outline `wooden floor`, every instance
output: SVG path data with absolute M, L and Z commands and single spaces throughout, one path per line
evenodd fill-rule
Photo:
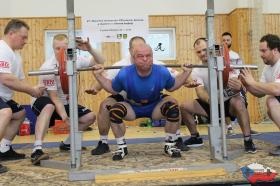
M 228 148 L 229 152 L 236 152 L 234 158 L 223 163 L 234 165 L 238 168 L 232 172 L 223 167 L 216 167 L 217 163 L 213 163 L 210 159 L 210 151 L 207 139 L 203 147 L 193 148 L 190 151 L 182 152 L 182 157 L 177 159 L 171 158 L 164 155 L 163 150 L 164 142 L 162 141 L 155 143 L 139 143 L 128 144 L 129 154 L 124 160 L 117 162 L 112 161 L 112 153 L 107 153 L 101 156 L 93 156 L 89 153 L 94 146 L 88 146 L 87 150 L 82 152 L 82 167 L 80 170 L 85 171 L 89 170 L 99 172 L 103 171 L 103 174 L 96 174 L 96 179 L 93 181 L 78 181 L 72 182 L 68 181 L 68 171 L 35 166 L 31 165 L 30 158 L 31 149 L 34 140 L 34 136 L 17 136 L 13 144 L 25 144 L 16 151 L 26 153 L 27 159 L 8 162 L 0 162 L 10 169 L 7 173 L 1 174 L 0 185 L 35 185 L 45 185 L 49 186 L 56 185 L 106 185 L 110 186 L 129 185 L 194 185 L 212 183 L 246 183 L 246 179 L 242 175 L 240 168 L 253 162 L 257 162 L 274 169 L 279 173 L 280 171 L 280 157 L 268 156 L 268 151 L 276 145 L 263 140 L 254 140 L 259 152 L 255 154 L 247 154 L 243 152 L 243 138 L 237 138 L 228 140 Z M 134 126 L 128 126 L 126 136 L 129 139 L 133 139 L 144 140 L 150 138 L 164 137 L 164 132 L 162 127 L 145 128 Z M 57 147 L 43 149 L 50 155 L 52 160 L 58 161 L 69 162 L 70 158 L 69 153 L 63 153 L 59 151 Z M 256 124 L 251 127 L 258 132 L 279 132 L 279 130 L 274 124 Z M 83 137 L 84 141 L 90 141 L 94 140 L 95 145 L 99 138 L 96 126 L 93 126 L 93 131 L 85 132 Z M 45 140 L 47 142 L 58 142 L 63 140 L 68 135 L 54 135 L 50 129 Z M 113 173 L 120 170 L 137 170 L 137 174 L 130 174 L 127 172 L 121 175 Z M 207 135 L 207 126 L 199 126 L 200 135 Z M 182 134 L 186 139 L 189 134 L 184 125 L 181 129 Z M 235 125 L 234 129 L 236 133 L 240 133 L 239 127 Z M 118 147 L 115 145 L 110 145 L 111 152 Z M 112 132 L 108 137 L 113 140 Z M 276 178 L 280 180 L 279 174 Z
M 142 127 L 138 127 L 137 124 L 131 123 L 127 126 L 126 138 L 143 138 L 162 137 L 164 136 L 164 132 L 163 128 L 159 127 L 148 128 Z M 261 132 L 277 132 L 280 130 L 274 124 L 270 123 L 266 124 L 252 124 L 251 127 L 254 130 Z M 63 140 L 69 135 L 65 134 L 60 134 L 58 135 L 53 133 L 51 128 L 50 128 L 47 135 L 46 136 L 44 141 L 47 142 L 58 142 Z M 83 135 L 83 140 L 97 140 L 99 139 L 99 135 L 96 124 L 92 126 L 93 130 L 91 131 L 85 132 Z M 21 143 L 33 143 L 34 141 L 34 135 L 29 135 L 31 136 L 17 136 L 13 142 L 14 144 Z M 198 125 L 198 129 L 201 135 L 207 135 L 208 133 L 208 129 L 207 125 Z M 189 135 L 189 132 L 184 125 L 181 128 L 181 133 L 184 137 Z M 239 126 L 234 126 L 234 130 L 236 134 L 241 133 Z M 114 139 L 112 132 L 110 131 L 109 135 L 109 139 Z

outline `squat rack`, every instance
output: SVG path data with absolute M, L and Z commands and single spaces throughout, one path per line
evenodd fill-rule
M 223 98 L 223 79 L 222 74 L 224 66 L 223 63 L 223 57 L 215 55 L 216 46 L 214 36 L 214 0 L 207 0 L 206 23 L 208 43 L 207 53 L 208 55 L 208 66 L 210 90 L 210 108 L 211 112 L 210 115 L 211 121 L 208 130 L 210 146 L 210 155 L 212 160 L 217 160 L 213 162 L 223 162 L 221 163 L 211 164 L 207 166 L 197 166 L 202 169 L 220 166 L 230 171 L 233 171 L 237 169 L 236 165 L 230 163 L 226 163 L 227 158 L 226 140 L 224 131 L 225 125 L 224 104 L 220 104 L 221 114 L 221 119 L 219 122 L 218 103 L 217 78 L 218 76 L 220 89 L 219 91 L 220 103 L 224 103 Z M 94 180 L 97 174 L 120 173 L 127 172 L 128 170 L 104 170 L 93 171 L 89 170 L 85 171 L 79 170 L 81 167 L 81 153 L 82 133 L 78 131 L 77 97 L 77 78 L 76 59 L 75 32 L 74 0 L 67 0 L 67 11 L 68 31 L 69 43 L 67 51 L 67 58 L 66 71 L 69 78 L 69 93 L 70 115 L 71 156 L 71 160 L 70 164 L 66 162 L 62 162 L 50 160 L 41 160 L 41 166 L 45 167 L 69 170 L 69 181 L 86 180 Z M 183 170 L 190 169 L 190 165 L 189 167 L 172 168 L 172 170 L 177 169 Z M 138 170 L 134 169 L 128 171 L 135 172 L 148 171 L 146 170 Z

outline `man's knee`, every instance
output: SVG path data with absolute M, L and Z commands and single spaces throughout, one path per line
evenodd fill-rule
M 93 124 L 94 123 L 96 119 L 96 115 L 92 112 L 90 112 L 80 118 L 81 119 L 85 122 L 84 123 L 88 124 L 89 125 Z
M 121 124 L 123 122 L 123 118 L 127 115 L 127 110 L 125 106 L 121 103 L 117 103 L 113 105 L 110 109 L 109 113 L 110 117 L 110 121 L 113 123 L 117 124 Z
M 109 111 L 113 104 L 115 104 L 115 102 L 117 101 L 113 100 L 113 98 L 107 97 L 106 99 L 102 101 L 99 107 L 99 112 L 104 112 L 105 110 L 105 112 Z
M 279 102 L 277 98 L 270 96 L 268 96 L 266 100 L 266 105 L 268 109 L 271 109 L 272 107 L 279 106 Z
M 50 114 L 52 114 L 53 113 L 55 109 L 55 105 L 51 104 L 46 104 L 44 108 L 44 111 Z
M 231 107 L 235 108 L 233 109 L 236 110 L 238 112 L 244 112 L 244 110 L 247 110 L 246 105 L 244 101 L 241 97 L 239 97 L 230 101 Z
M 178 104 L 168 101 L 166 102 L 162 105 L 160 109 L 161 109 L 161 111 L 162 115 L 166 117 L 167 121 L 174 122 L 178 122 L 180 118 L 179 119 L 180 114 Z
M 1 112 L 1 116 L 6 118 L 10 118 L 11 120 L 12 116 L 12 113 L 13 115 L 12 110 L 11 108 L 4 108 L 0 110 Z
M 12 114 L 12 119 L 17 120 L 24 120 L 26 116 L 26 112 L 23 108 L 23 110 L 21 110 L 18 112 Z

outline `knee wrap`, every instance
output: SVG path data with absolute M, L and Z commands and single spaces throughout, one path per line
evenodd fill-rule
M 112 123 L 121 124 L 123 120 L 123 119 L 126 115 L 127 114 L 127 110 L 125 106 L 124 105 L 120 103 L 117 103 L 115 104 L 111 107 L 109 112 L 110 120 Z
M 165 103 L 161 106 L 161 111 L 162 115 L 166 117 L 167 121 L 174 122 L 178 122 L 179 120 L 179 109 L 177 104 L 169 101 Z

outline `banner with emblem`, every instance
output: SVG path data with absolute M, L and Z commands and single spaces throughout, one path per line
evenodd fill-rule
M 104 16 L 99 16 L 97 17 L 82 17 L 82 31 L 84 37 L 89 37 L 91 41 L 98 42 L 118 42 L 129 41 L 132 37 L 136 36 L 140 36 L 146 38 L 147 38 L 149 31 L 148 16 L 116 16 L 112 17 Z

